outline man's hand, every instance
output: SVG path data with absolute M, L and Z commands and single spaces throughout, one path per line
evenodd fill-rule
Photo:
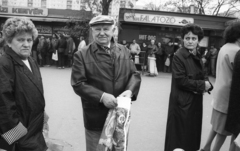
M 127 97 L 131 98 L 132 96 L 132 91 L 131 90 L 127 90 L 125 91 L 118 96 L 121 97 Z
M 113 108 L 117 107 L 118 103 L 117 105 L 117 100 L 113 95 L 108 93 L 104 93 L 102 100 L 103 104 L 108 108 Z

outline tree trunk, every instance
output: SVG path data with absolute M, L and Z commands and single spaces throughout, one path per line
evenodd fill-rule
M 103 5 L 102 14 L 103 15 L 108 15 L 109 11 L 109 5 L 107 6 L 106 4 L 104 7 Z
M 109 6 L 112 0 L 102 0 L 101 5 L 102 3 L 102 15 L 108 15 L 109 11 Z

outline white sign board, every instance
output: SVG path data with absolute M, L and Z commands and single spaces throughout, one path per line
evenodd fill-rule
M 131 13 L 125 13 L 124 16 L 124 21 L 129 22 L 150 23 L 148 24 L 159 24 L 174 25 L 183 26 L 189 23 L 194 23 L 194 18 L 183 17 L 173 16 L 157 15 L 149 14 Z

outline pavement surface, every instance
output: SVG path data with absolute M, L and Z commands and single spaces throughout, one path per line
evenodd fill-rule
M 169 98 L 171 82 L 171 74 L 167 73 L 159 73 L 158 77 L 151 77 L 144 75 L 142 77 L 142 82 L 141 87 L 137 101 L 132 104 L 132 118 L 130 128 L 128 151 L 163 151 L 164 149 L 165 135 L 167 116 Z M 59 69 L 52 67 L 42 67 L 41 70 L 43 81 L 46 104 L 46 111 L 50 117 L 49 122 L 50 131 L 49 132 L 49 137 L 52 138 L 61 139 L 73 145 L 75 151 L 85 151 L 85 136 L 83 122 L 82 107 L 80 97 L 75 94 L 70 84 L 71 68 Z M 202 137 L 201 148 L 205 144 L 211 127 L 210 122 L 212 111 L 211 102 L 212 96 L 205 93 L 204 98 L 203 123 L 202 128 Z M 230 137 L 228 137 L 225 142 L 221 150 L 222 151 L 227 151 L 229 147 Z M 214 82 L 214 78 L 209 77 L 213 84 Z

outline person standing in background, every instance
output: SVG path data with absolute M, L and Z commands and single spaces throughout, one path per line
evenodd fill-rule
M 51 42 L 49 37 L 47 37 L 46 40 L 46 63 L 45 61 L 46 66 L 48 66 L 52 65 L 52 60 L 51 62 L 52 58 L 52 55 Z
M 216 77 L 216 61 L 218 53 L 218 50 L 212 45 L 210 49 L 211 56 L 210 57 L 211 71 L 212 76 L 215 77 Z
M 164 56 L 164 72 L 166 72 L 170 73 L 171 71 L 171 65 L 172 59 L 174 52 L 174 47 L 173 47 L 171 42 L 167 42 L 169 43 L 164 47 L 164 53 L 165 51 Z M 166 63 L 165 63 L 167 59 L 169 59 L 169 63 L 170 62 L 168 66 Z
M 86 43 L 83 36 L 80 36 L 80 42 L 78 46 L 78 51 L 81 51 L 86 45 Z
M 135 55 L 138 55 L 140 53 L 141 49 L 138 43 L 137 44 L 135 39 L 133 39 L 133 43 L 131 43 L 129 49 L 130 47 L 131 56 L 132 54 L 132 58 L 135 62 Z
M 66 61 L 65 64 L 66 62 L 66 66 L 71 67 L 72 65 L 72 57 L 73 57 L 75 42 L 74 44 L 73 38 L 69 35 L 67 39 L 67 47 L 65 53 L 66 58 L 65 56 Z
M 55 54 L 58 53 L 58 49 L 59 43 L 58 37 L 55 33 L 52 35 L 51 46 L 51 52 Z M 54 60 L 54 64 L 57 66 L 58 66 L 57 63 L 59 62 Z
M 64 69 L 65 67 L 64 68 L 65 60 L 65 53 L 67 46 L 67 42 L 65 36 L 62 34 L 60 34 L 60 38 L 58 48 L 58 66 L 59 70 L 60 68 Z
M 144 71 L 148 70 L 147 69 L 148 63 L 148 48 L 145 42 L 143 42 L 142 45 L 141 50 L 144 54 L 144 56 L 141 56 L 139 57 L 143 57 L 144 61 Z
M 46 61 L 47 47 L 47 45 L 45 37 L 42 35 L 41 35 L 39 39 L 39 42 L 37 48 L 38 52 L 38 56 L 39 62 L 40 67 L 43 67 L 45 65 Z
M 39 63 L 38 55 L 38 51 L 37 47 L 39 42 L 39 38 L 37 37 L 38 38 L 34 39 L 32 49 L 32 56 L 35 61 L 37 61 L 38 65 Z
M 157 45 L 156 60 L 157 68 L 158 72 L 163 72 L 164 66 L 163 67 L 164 63 L 164 57 L 163 48 L 161 42 L 158 42 Z

